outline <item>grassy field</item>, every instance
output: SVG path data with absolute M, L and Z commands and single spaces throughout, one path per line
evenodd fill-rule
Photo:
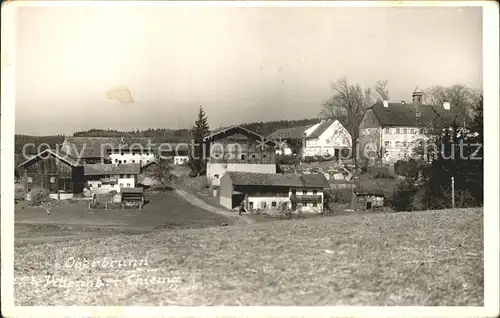
M 195 229 L 179 229 L 135 235 L 121 235 L 100 239 L 70 240 L 53 244 L 18 246 L 15 252 L 15 294 L 17 305 L 470 305 L 483 305 L 483 209 L 464 209 L 420 212 L 355 215 L 262 223 L 251 225 L 220 226 Z M 89 267 L 76 268 L 75 259 L 88 260 Z M 136 264 L 128 260 L 142 260 Z
M 30 244 L 91 237 L 95 238 L 109 236 L 116 234 L 134 234 L 148 232 L 155 230 L 178 228 L 197 228 L 211 226 L 218 226 L 222 223 L 233 223 L 228 218 L 196 208 L 178 196 L 172 190 L 161 194 L 148 194 L 146 197 L 149 202 L 142 210 L 131 208 L 123 209 L 114 209 L 98 211 L 88 211 L 86 202 L 70 203 L 64 203 L 50 209 L 50 215 L 47 214 L 45 208 L 30 207 L 24 202 L 16 204 L 15 219 L 15 241 L 16 245 Z

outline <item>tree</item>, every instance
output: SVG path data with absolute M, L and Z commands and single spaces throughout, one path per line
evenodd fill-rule
M 161 184 L 163 192 L 165 190 L 172 179 L 171 169 L 169 163 L 167 159 L 160 158 L 155 161 L 157 162 L 152 165 L 151 178 L 160 184 Z
M 458 84 L 448 87 L 437 85 L 424 90 L 424 94 L 423 99 L 426 104 L 435 105 L 441 105 L 445 102 L 449 102 L 454 111 L 462 116 L 467 122 L 474 117 L 474 110 L 481 96 L 478 91 L 462 85 Z
M 204 151 L 205 146 L 203 142 L 204 137 L 208 136 L 209 130 L 208 121 L 205 113 L 202 107 L 200 106 L 197 119 L 194 125 L 191 130 L 191 134 L 193 138 L 193 148 L 189 153 L 189 159 L 188 163 L 194 175 L 199 175 L 202 171 L 206 169 L 206 155 Z
M 373 104 L 375 99 L 371 88 L 363 89 L 359 83 L 353 84 L 349 84 L 345 77 L 332 83 L 331 86 L 334 95 L 323 103 L 320 115 L 324 118 L 329 119 L 338 119 L 347 130 L 351 136 L 351 141 L 356 159 L 356 147 L 359 137 L 359 128 L 367 108 Z M 388 99 L 387 85 L 387 81 L 380 81 L 376 83 L 375 92 L 379 97 L 379 99 Z

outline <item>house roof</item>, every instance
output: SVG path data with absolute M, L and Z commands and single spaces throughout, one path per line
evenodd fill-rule
M 104 175 L 127 174 L 140 174 L 140 164 L 122 164 L 118 165 L 108 164 L 88 164 L 84 166 L 84 175 Z
M 328 182 L 323 174 L 311 174 L 307 175 L 285 174 L 260 173 L 250 172 L 240 172 L 230 171 L 226 173 L 234 185 L 280 186 L 308 188 L 328 188 L 329 186 Z
M 272 140 L 258 134 L 250 130 L 240 126 L 235 125 L 233 126 L 227 127 L 215 132 L 208 136 L 204 137 L 203 141 L 208 142 L 215 141 L 226 137 L 237 134 L 242 134 L 248 137 L 252 137 L 256 140 L 263 140 L 266 144 L 271 143 L 273 147 L 277 144 Z
M 372 109 L 381 126 L 418 126 L 422 123 L 433 121 L 443 116 L 447 116 L 447 111 L 441 106 L 408 103 L 404 104 L 400 103 L 388 103 L 388 107 L 384 107 L 382 102 L 378 102 L 367 109 Z M 421 115 L 417 117 L 417 111 Z
M 47 149 L 31 157 L 20 164 L 19 167 L 23 167 L 32 162 L 39 159 L 44 159 L 44 156 L 49 155 L 53 156 L 59 160 L 64 162 L 69 165 L 73 167 L 79 166 L 78 159 L 70 155 L 63 152 L 57 151 L 52 151 L 51 149 Z
M 103 154 L 101 150 L 120 149 L 128 149 L 132 146 L 139 148 L 142 147 L 147 150 L 148 146 L 148 142 L 149 138 L 122 137 L 79 137 L 69 136 L 65 138 L 64 144 L 70 144 L 70 155 L 77 157 L 81 154 L 81 158 L 99 158 L 104 157 L 108 154 Z M 154 147 L 152 141 L 150 145 L 152 149 Z
M 290 127 L 292 128 L 281 129 L 274 132 L 269 135 L 268 138 L 271 139 L 276 140 L 281 138 L 282 139 L 302 139 L 306 130 L 315 125 L 306 125 L 308 126 Z
M 326 121 L 322 121 L 306 138 L 317 138 L 321 136 L 335 121 L 336 120 L 324 120 Z

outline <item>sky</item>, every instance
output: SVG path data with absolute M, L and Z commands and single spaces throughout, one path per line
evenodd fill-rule
M 68 134 L 92 128 L 125 130 L 155 128 L 189 128 L 194 122 L 200 105 L 204 108 L 211 128 L 248 122 L 318 117 L 323 102 L 332 95 L 330 83 L 345 76 L 348 81 L 370 87 L 378 80 L 387 80 L 391 101 L 409 100 L 416 86 L 422 89 L 436 85 L 463 84 L 478 89 L 482 89 L 482 8 L 459 8 L 309 7 L 197 7 L 192 5 L 172 7 L 34 7 L 18 9 L 16 42 L 16 133 L 37 135 Z M 117 87 L 129 89 L 133 102 L 124 103 L 108 98 L 110 90 Z

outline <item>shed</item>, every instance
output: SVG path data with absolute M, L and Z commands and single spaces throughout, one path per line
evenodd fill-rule
M 123 209 L 126 203 L 138 203 L 139 207 L 141 210 L 143 206 L 145 201 L 144 192 L 143 188 L 135 187 L 137 188 L 123 188 L 121 192 L 121 196 L 122 208 Z
M 355 211 L 373 211 L 383 208 L 385 195 L 382 191 L 374 190 L 358 189 L 354 189 L 352 197 L 351 208 Z

